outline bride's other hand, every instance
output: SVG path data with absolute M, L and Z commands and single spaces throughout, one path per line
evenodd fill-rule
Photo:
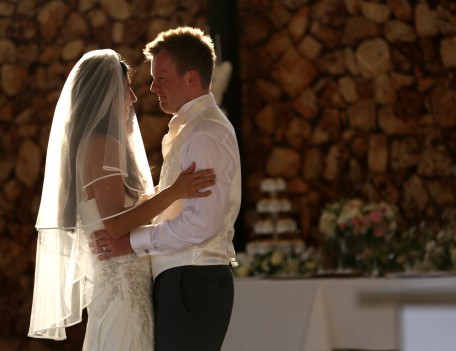
M 207 197 L 213 192 L 210 190 L 200 191 L 203 189 L 211 186 L 215 184 L 216 176 L 213 169 L 205 169 L 194 173 L 197 164 L 192 163 L 192 165 L 182 172 L 179 176 L 175 182 L 171 187 L 176 193 L 179 198 L 188 198 Z

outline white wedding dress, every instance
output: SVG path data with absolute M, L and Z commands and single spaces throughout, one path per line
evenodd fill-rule
M 132 254 L 127 256 L 118 257 L 103 261 L 97 260 L 95 255 L 92 255 L 93 276 L 87 278 L 93 283 L 93 290 L 88 307 L 88 319 L 83 351 L 145 351 L 153 350 L 153 326 L 151 292 L 152 278 L 150 260 L 148 256 L 140 258 Z M 94 223 L 84 229 L 87 234 L 103 228 L 95 201 L 91 199 L 79 205 L 80 218 L 83 224 Z

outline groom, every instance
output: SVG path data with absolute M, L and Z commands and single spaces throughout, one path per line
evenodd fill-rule
M 177 201 L 164 212 L 155 218 L 152 225 L 140 228 L 118 239 L 111 238 L 103 232 L 96 233 L 98 246 L 107 245 L 108 254 L 99 256 L 103 259 L 124 254 L 132 249 L 140 256 L 151 255 L 152 268 L 154 279 L 153 299 L 155 318 L 155 333 L 156 351 L 213 351 L 220 350 L 229 324 L 234 296 L 233 278 L 229 264 L 236 262 L 232 241 L 234 233 L 233 226 L 239 212 L 241 199 L 241 176 L 239 152 L 235 132 L 230 122 L 217 105 L 210 88 L 215 60 L 213 41 L 199 29 L 188 27 L 179 27 L 159 34 L 156 39 L 145 46 L 144 54 L 151 63 L 152 84 L 150 90 L 158 96 L 161 109 L 173 116 L 169 124 L 169 132 L 163 137 L 162 146 L 164 161 L 160 178 L 159 189 L 164 189 L 173 183 L 179 174 L 194 161 L 198 168 L 212 168 L 218 176 L 210 197 Z

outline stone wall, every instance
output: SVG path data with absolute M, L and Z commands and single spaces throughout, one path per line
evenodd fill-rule
M 81 350 L 85 323 L 68 329 L 69 341 L 59 342 L 27 338 L 33 286 L 36 234 L 34 227 L 41 194 L 46 150 L 51 122 L 56 103 L 68 73 L 84 52 L 94 49 L 111 48 L 119 52 L 134 69 L 133 82 L 138 99 L 136 109 L 151 165 L 156 165 L 154 176 L 156 181 L 161 161 L 160 144 L 170 118 L 161 114 L 156 98 L 149 92 L 150 78 L 150 64 L 143 59 L 142 48 L 161 30 L 184 24 L 198 26 L 206 30 L 206 0 L 157 0 L 153 1 L 135 0 L 7 0 L 0 3 L 0 168 L 0 349 L 12 351 L 23 350 Z
M 293 201 L 303 237 L 310 242 L 319 242 L 318 217 L 325 203 L 353 196 L 374 201 L 382 200 L 399 206 L 402 224 L 406 227 L 423 219 L 438 221 L 443 209 L 455 206 L 455 176 L 453 167 L 456 153 L 456 87 L 454 78 L 456 63 L 456 3 L 448 0 L 293 0 L 277 1 L 259 0 L 239 3 L 239 9 L 244 151 L 244 169 L 248 212 L 246 217 L 251 226 L 255 218 L 255 203 L 261 196 L 258 185 L 263 177 L 283 177 L 288 181 L 290 197 Z

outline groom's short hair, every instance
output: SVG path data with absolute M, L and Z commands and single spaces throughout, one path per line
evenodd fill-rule
M 196 70 L 200 77 L 203 88 L 209 88 L 212 80 L 213 70 L 215 64 L 216 56 L 212 39 L 199 28 L 189 27 L 178 27 L 176 28 L 161 32 L 154 40 L 146 45 L 143 52 L 148 60 L 152 60 L 153 56 L 165 51 L 170 55 L 177 68 L 177 73 L 182 77 L 188 70 Z

